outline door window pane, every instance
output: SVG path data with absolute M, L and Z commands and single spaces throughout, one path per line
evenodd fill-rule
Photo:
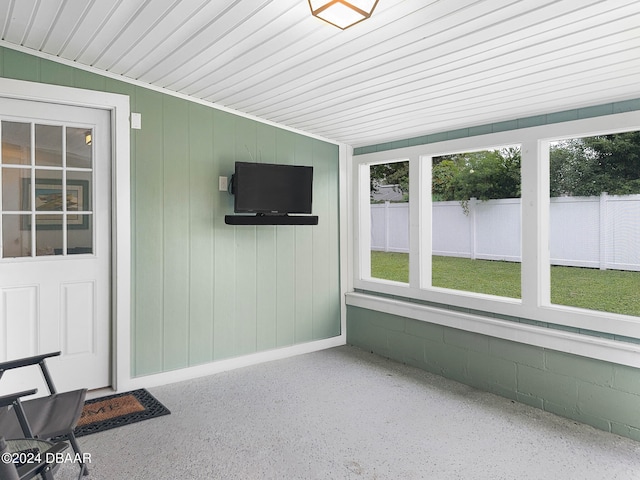
M 31 123 L 25 123 L 6 121 L 1 121 L 2 135 L 2 163 L 5 164 L 31 165 L 31 145 L 30 141 L 31 131 Z
M 38 211 L 62 211 L 63 207 L 62 198 L 62 170 L 36 170 L 35 195 L 35 209 Z
M 2 207 L 3 211 L 26 211 L 30 210 L 29 184 L 30 184 L 31 168 L 2 168 Z
M 38 214 L 36 217 L 36 256 L 40 256 L 59 255 L 63 254 L 63 232 L 62 227 L 63 219 L 62 215 Z
M 520 146 L 506 146 L 496 149 L 453 154 L 432 158 L 432 286 L 513 298 L 521 298 L 521 253 Z
M 70 211 L 92 211 L 92 206 L 91 188 L 92 182 L 92 172 L 80 171 L 67 171 L 67 209 Z
M 4 214 L 2 216 L 3 258 L 28 257 L 31 253 L 31 234 L 30 215 L 18 215 Z
M 62 126 L 40 125 L 36 123 L 35 130 L 35 163 L 39 166 L 62 166 Z
M 92 215 L 86 215 L 68 215 L 68 248 L 67 252 L 69 255 L 80 254 L 89 254 L 93 253 L 93 238 Z
M 73 168 L 92 168 L 92 144 L 93 132 L 84 128 L 75 128 L 69 127 L 66 129 L 67 167 Z

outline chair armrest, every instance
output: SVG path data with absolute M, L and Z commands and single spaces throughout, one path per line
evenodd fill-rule
M 17 468 L 17 471 L 20 478 L 32 478 L 32 475 L 36 472 L 40 473 L 51 468 L 57 463 L 56 460 L 57 454 L 67 449 L 69 445 L 65 442 L 58 442 L 44 452 L 41 452 L 41 461 L 38 463 L 28 463 Z
M 36 365 L 41 363 L 44 359 L 60 355 L 61 351 L 44 354 L 42 354 L 30 357 L 8 361 L 0 363 L 0 372 L 11 369 L 18 368 L 31 365 Z
M 21 397 L 31 395 L 37 393 L 37 389 L 33 389 L 24 391 L 14 393 L 0 397 L 0 407 L 3 407 L 11 405 L 17 400 Z

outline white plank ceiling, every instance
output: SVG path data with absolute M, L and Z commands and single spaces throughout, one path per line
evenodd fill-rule
M 0 35 L 5 46 L 16 45 L 217 104 L 336 141 L 359 146 L 534 115 L 640 97 L 640 0 L 381 0 L 371 18 L 343 32 L 311 16 L 307 0 L 0 0 Z

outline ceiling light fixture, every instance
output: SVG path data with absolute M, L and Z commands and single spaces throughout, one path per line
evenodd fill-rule
M 309 0 L 312 15 L 343 30 L 352 26 L 370 17 L 376 6 L 379 0 Z
M 85 132 L 85 144 L 88 146 L 92 145 L 92 132 L 93 131 L 89 130 Z

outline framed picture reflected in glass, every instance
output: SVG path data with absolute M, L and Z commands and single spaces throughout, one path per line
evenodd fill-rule
M 60 215 L 47 215 L 51 213 L 63 213 L 63 206 L 62 181 L 58 179 L 37 179 L 35 183 L 35 197 L 36 229 L 54 230 L 63 228 Z M 89 229 L 89 215 L 75 214 L 70 212 L 80 212 L 90 210 L 89 197 L 89 181 L 68 179 L 66 187 L 67 217 L 67 229 Z M 24 178 L 22 188 L 22 211 L 31 211 L 31 178 Z M 31 215 L 24 215 L 22 230 L 31 230 Z M 46 215 L 38 215 L 40 213 Z

